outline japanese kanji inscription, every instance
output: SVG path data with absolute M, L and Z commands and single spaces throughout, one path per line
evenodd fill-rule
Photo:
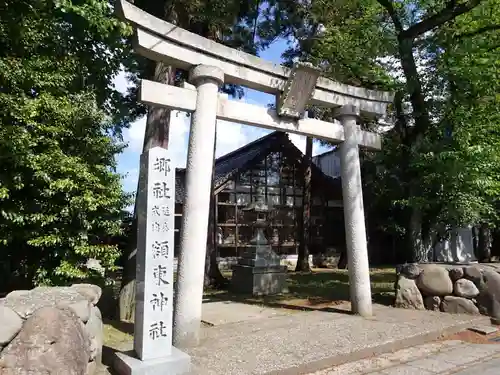
M 141 156 L 141 166 L 140 187 L 138 207 L 138 225 L 137 278 L 136 331 L 141 337 L 136 344 L 136 351 L 142 360 L 159 358 L 169 354 L 172 344 L 173 257 L 174 239 L 174 203 L 175 177 L 168 151 L 161 148 L 153 148 Z

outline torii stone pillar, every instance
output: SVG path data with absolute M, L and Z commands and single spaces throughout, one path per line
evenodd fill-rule
M 192 115 L 187 158 L 185 202 L 180 241 L 180 250 L 178 258 L 178 264 L 173 323 L 173 342 L 176 347 L 183 348 L 198 344 L 203 293 L 206 244 L 206 238 L 208 227 L 210 198 L 211 190 L 207 187 L 211 186 L 217 111 L 219 97 L 217 92 L 224 81 L 224 73 L 220 68 L 204 65 L 200 65 L 193 68 L 190 73 L 190 81 L 197 89 L 196 109 Z
M 340 146 L 341 180 L 342 184 L 343 204 L 346 238 L 351 308 L 353 312 L 365 317 L 372 316 L 372 303 L 365 221 L 358 141 L 358 128 L 357 121 L 359 117 L 359 109 L 351 105 L 345 105 L 339 109 L 336 115 L 344 127 L 345 140 Z

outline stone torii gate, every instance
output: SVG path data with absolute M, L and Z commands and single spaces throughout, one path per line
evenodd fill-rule
M 192 113 L 186 172 L 186 193 L 181 235 L 173 323 L 173 343 L 180 348 L 197 345 L 201 319 L 204 269 L 214 148 L 216 120 L 220 119 L 275 130 L 279 130 L 317 138 L 340 144 L 341 171 L 352 311 L 363 316 L 372 316 L 372 307 L 359 155 L 359 147 L 371 150 L 380 150 L 382 141 L 378 134 L 362 131 L 357 123 L 361 116 L 374 118 L 385 115 L 388 103 L 392 102 L 393 94 L 345 85 L 320 77 L 319 72 L 309 67 L 292 70 L 212 41 L 150 15 L 124 0 L 119 0 L 117 8 L 118 15 L 136 27 L 134 46 L 136 52 L 155 61 L 161 61 L 189 72 L 190 84 L 178 87 L 145 80 L 140 82 L 140 101 L 151 106 L 160 106 Z M 262 107 L 230 100 L 218 90 L 225 83 L 232 83 L 276 95 L 280 100 L 278 112 Z M 337 108 L 337 120 L 329 122 L 301 117 L 308 103 L 323 106 Z M 146 332 L 142 315 L 136 313 L 136 331 Z M 138 284 L 136 300 L 145 298 L 143 288 Z M 138 264 L 138 279 L 145 280 L 139 273 L 145 270 Z M 141 361 L 149 358 L 139 354 Z

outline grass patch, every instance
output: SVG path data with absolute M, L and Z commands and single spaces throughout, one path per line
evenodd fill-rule
M 103 320 L 104 342 L 105 346 L 114 350 L 124 350 L 129 348 L 123 347 L 130 343 L 133 339 L 133 323 L 119 322 L 112 320 Z
M 315 269 L 310 273 L 304 273 L 288 272 L 288 284 L 289 293 L 281 295 L 259 297 L 232 293 L 233 292 L 214 290 L 207 290 L 205 294 L 205 298 L 212 299 L 229 300 L 247 303 L 257 303 L 265 305 L 270 305 L 286 303 L 290 301 L 297 300 L 307 301 L 302 304 L 313 306 L 313 305 L 336 304 L 345 302 L 350 300 L 349 295 L 349 278 L 347 270 L 331 269 Z M 395 267 L 384 267 L 370 269 L 370 275 L 372 294 L 374 302 L 387 305 L 392 304 L 394 296 L 394 283 L 396 279 Z M 231 272 L 223 272 L 224 276 L 231 279 Z

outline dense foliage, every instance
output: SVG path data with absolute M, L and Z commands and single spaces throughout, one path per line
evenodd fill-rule
M 395 125 L 385 134 L 384 151 L 376 155 L 364 154 L 365 201 L 372 232 L 392 235 L 400 260 L 427 259 L 429 248 L 456 225 L 494 225 L 497 221 L 497 204 L 500 192 L 500 177 L 498 168 L 500 129 L 498 110 L 500 86 L 499 74 L 500 52 L 500 3 L 496 0 L 472 0 L 460 2 L 436 0 L 399 1 L 383 0 L 328 1 L 324 0 L 292 2 L 272 0 L 266 15 L 267 21 L 281 35 L 292 36 L 296 42 L 283 56 L 290 61 L 295 58 L 308 60 L 324 68 L 329 76 L 342 82 L 394 91 L 396 95 L 389 118 Z M 330 111 L 317 111 L 321 116 L 331 116 Z M 321 37 L 316 36 L 318 27 L 323 29 Z M 364 124 L 376 128 L 376 124 Z
M 128 198 L 122 191 L 120 177 L 116 172 L 115 156 L 125 147 L 120 141 L 120 131 L 131 119 L 128 115 L 128 101 L 114 89 L 111 83 L 129 52 L 124 40 L 131 30 L 112 16 L 111 4 L 104 0 L 3 0 L 0 5 L 0 262 L 7 286 L 3 285 L 1 289 L 38 284 L 64 283 L 76 278 L 86 278 L 90 271 L 84 266 L 89 258 L 99 260 L 104 268 L 111 268 L 119 254 L 117 246 L 111 244 L 111 238 L 119 233 Z

